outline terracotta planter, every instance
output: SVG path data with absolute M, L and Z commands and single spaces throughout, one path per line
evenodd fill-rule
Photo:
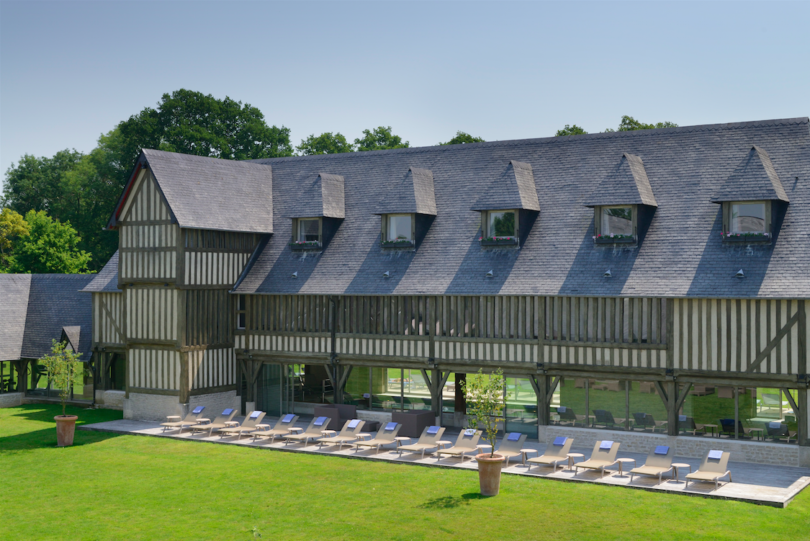
M 502 465 L 505 460 L 503 456 L 495 454 L 493 458 L 487 453 L 476 455 L 476 460 L 478 464 L 480 491 L 483 496 L 496 496 L 499 492 Z
M 57 446 L 60 447 L 70 446 L 73 444 L 75 428 L 75 424 L 78 418 L 77 416 L 69 415 L 62 416 L 60 415 L 55 417 L 57 432 Z

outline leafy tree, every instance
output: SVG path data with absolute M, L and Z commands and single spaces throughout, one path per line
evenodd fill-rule
M 583 129 L 575 124 L 571 125 L 566 124 L 564 128 L 556 132 L 555 136 L 557 137 L 566 136 L 587 134 L 588 132 Z
M 355 139 L 354 143 L 357 147 L 357 151 L 365 151 L 404 148 L 409 148 L 409 141 L 402 142 L 401 137 L 392 134 L 392 128 L 381 126 L 373 130 L 363 130 L 363 139 Z
M 48 377 L 53 388 L 58 389 L 63 410 L 62 417 L 66 416 L 66 401 L 70 398 L 73 387 L 83 383 L 85 374 L 89 375 L 84 364 L 79 360 L 82 354 L 73 352 L 65 343 L 53 339 L 51 352 L 39 360 L 48 372 Z
M 483 430 L 485 439 L 490 445 L 490 457 L 494 457 L 498 430 L 498 422 L 503 414 L 504 404 L 504 379 L 502 369 L 498 369 L 486 378 L 481 369 L 476 375 L 468 375 L 467 379 L 461 383 L 467 402 L 467 417 L 470 428 Z
M 43 210 L 38 212 L 31 210 L 26 214 L 25 219 L 29 228 L 29 235 L 20 238 L 15 241 L 12 253 L 12 261 L 8 272 L 19 273 L 85 273 L 92 256 L 78 248 L 80 239 L 69 223 L 62 223 L 49 217 Z
M 12 260 L 11 255 L 12 242 L 14 239 L 28 235 L 30 229 L 28 224 L 20 214 L 8 208 L 4 208 L 0 214 L 0 272 L 4 272 L 10 265 Z
M 442 146 L 447 145 L 472 143 L 485 142 L 483 138 L 473 136 L 465 132 L 457 131 L 456 135 L 449 141 L 445 143 L 438 143 Z
M 609 128 L 604 131 L 609 132 L 619 131 L 619 132 L 640 130 L 665 128 L 678 127 L 678 124 L 667 121 L 654 124 L 647 124 L 639 121 L 630 116 L 624 115 L 621 119 L 621 121 L 617 131 Z
M 6 172 L 3 200 L 4 205 L 19 213 L 23 214 L 30 210 L 42 210 L 56 215 L 64 204 L 64 194 L 60 185 L 61 177 L 63 173 L 74 168 L 84 155 L 76 150 L 67 149 L 58 152 L 51 158 L 44 157 L 40 158 L 27 154 L 22 157 L 17 165 L 13 164 Z
M 300 155 L 336 154 L 341 153 L 354 152 L 356 146 L 346 140 L 345 136 L 338 132 L 334 133 L 326 132 L 317 137 L 313 134 L 301 141 L 301 144 L 295 148 Z

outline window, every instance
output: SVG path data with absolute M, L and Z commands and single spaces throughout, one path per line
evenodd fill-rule
M 595 230 L 594 241 L 598 243 L 635 242 L 637 226 L 636 208 L 633 204 L 623 206 L 600 206 L 595 208 Z
M 483 229 L 482 243 L 487 244 L 517 244 L 518 230 L 517 210 L 494 210 L 483 212 Z
M 747 242 L 759 240 L 766 241 L 770 240 L 771 230 L 771 205 L 763 201 L 754 201 L 750 202 L 729 202 L 723 204 L 723 240 L 734 241 L 738 240 Z
M 293 220 L 293 234 L 292 247 L 300 249 L 311 248 L 317 248 L 321 247 L 322 227 L 320 218 L 299 218 Z
M 383 216 L 383 227 L 382 242 L 383 246 L 412 246 L 414 242 L 414 218 L 412 214 L 391 214 Z
M 246 299 L 245 295 L 238 295 L 237 300 L 237 329 L 245 329 L 246 325 Z

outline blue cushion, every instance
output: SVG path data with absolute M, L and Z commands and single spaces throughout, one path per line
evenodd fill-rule
M 768 424 L 769 428 L 781 428 L 782 424 L 781 422 L 777 421 L 773 422 L 769 422 Z
M 723 451 L 719 450 L 710 450 L 708 454 L 708 458 L 710 459 L 714 459 L 718 460 L 722 458 Z
M 681 422 L 685 422 L 687 420 L 687 416 L 685 415 L 680 415 L 679 414 L 678 419 Z
M 559 413 L 565 413 L 567 409 L 566 407 L 561 407 L 563 406 L 559 407 L 558 406 L 557 411 Z
M 512 432 L 514 433 L 510 433 L 507 438 L 508 441 L 519 441 L 521 434 L 516 432 Z
M 427 434 L 432 435 L 434 435 L 438 433 L 440 428 L 439 426 L 429 426 L 427 430 Z
M 669 450 L 669 446 L 656 446 L 654 453 L 658 455 L 667 455 Z
M 284 416 L 282 420 L 283 423 L 291 423 L 295 416 L 292 414 L 288 414 Z
M 561 437 L 556 437 L 554 441 L 553 440 L 553 445 L 558 446 L 564 446 L 567 440 L 567 437 L 559 436 Z
M 257 419 L 261 413 L 261 411 L 253 411 L 250 415 L 250 419 Z
M 355 420 L 351 420 L 348 425 L 348 428 L 352 429 L 357 427 L 360 421 L 356 419 Z
M 205 408 L 204 406 L 199 406 L 193 409 L 192 413 L 196 414 L 200 414 Z
M 313 426 L 321 426 L 326 422 L 327 418 L 325 417 L 319 417 L 317 418 L 316 418 L 313 424 L 315 425 Z
M 396 429 L 398 423 L 394 422 L 391 422 L 387 423 L 384 430 L 387 431 L 392 431 Z
M 606 440 L 601 442 L 600 447 L 601 450 L 610 450 L 614 442 L 612 441 Z
M 229 408 L 224 410 L 223 411 L 221 415 L 224 416 L 229 416 L 235 410 L 231 408 Z

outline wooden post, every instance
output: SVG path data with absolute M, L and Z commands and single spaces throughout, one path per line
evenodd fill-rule
M 808 371 L 807 363 L 808 355 L 808 343 L 807 334 L 808 330 L 806 309 L 807 301 L 799 301 L 798 342 L 799 355 L 798 362 L 799 374 L 803 375 L 805 379 L 804 383 L 805 387 L 799 389 L 797 395 L 798 408 L 797 417 L 798 432 L 797 435 L 799 445 L 807 446 L 810 445 L 810 404 L 808 404 L 808 392 L 806 379 Z
M 454 414 L 466 415 L 466 399 L 464 391 L 462 388 L 462 382 L 466 382 L 466 374 L 455 372 L 455 385 L 454 408 Z
M 677 406 L 678 402 L 678 384 L 673 380 L 665 382 L 666 399 L 667 409 L 667 423 L 668 435 L 673 436 L 678 436 L 678 410 Z
M 797 425 L 797 434 L 798 444 L 804 446 L 810 445 L 810 439 L 808 436 L 808 425 L 810 421 L 808 414 L 808 392 L 807 388 L 798 389 L 797 396 L 797 401 L 798 411 L 796 411 Z
M 190 388 L 189 361 L 189 356 L 187 352 L 180 352 L 180 378 L 179 401 L 180 404 L 189 404 Z M 127 380 L 127 390 L 129 387 L 129 383 Z

